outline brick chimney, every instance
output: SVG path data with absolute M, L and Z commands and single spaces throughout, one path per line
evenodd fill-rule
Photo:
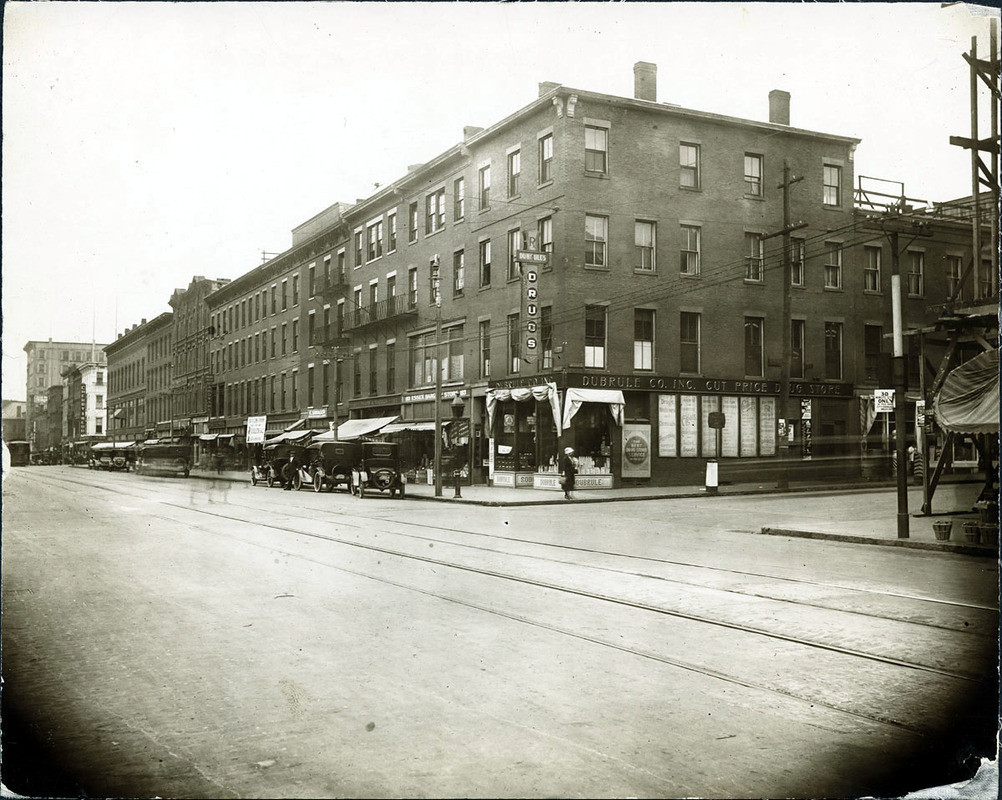
M 634 66 L 634 95 L 635 99 L 657 102 L 657 65 L 649 62 L 636 62 Z
M 769 94 L 769 122 L 774 123 L 788 125 L 790 124 L 790 93 L 782 90 L 772 90 Z

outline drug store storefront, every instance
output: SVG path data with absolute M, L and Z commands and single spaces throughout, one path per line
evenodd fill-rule
M 707 459 L 727 460 L 776 459 L 781 449 L 777 445 L 781 432 L 784 457 L 806 462 L 823 452 L 827 441 L 816 436 L 820 429 L 846 432 L 854 417 L 853 386 L 847 383 L 791 381 L 791 419 L 779 419 L 780 382 L 763 379 L 702 378 L 650 375 L 615 375 L 568 371 L 491 383 L 485 400 L 492 485 L 545 489 L 559 489 L 559 462 L 564 447 L 573 446 L 580 465 L 576 489 L 615 488 L 625 485 L 682 485 L 703 483 Z

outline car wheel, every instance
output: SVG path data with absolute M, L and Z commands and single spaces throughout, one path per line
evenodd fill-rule
M 295 491 L 299 491 L 302 487 L 302 480 L 300 475 L 296 474 L 293 478 L 292 483 L 292 487 Z
M 251 480 L 252 486 L 256 486 L 258 482 L 258 480 L 255 472 L 251 471 Z
M 269 474 L 268 478 L 267 479 L 267 484 L 270 489 L 274 486 L 274 478 Z
M 313 475 L 313 488 L 315 493 L 320 493 L 323 488 L 323 479 L 319 471 Z

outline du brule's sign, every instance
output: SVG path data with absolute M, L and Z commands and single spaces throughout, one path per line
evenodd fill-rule
M 567 373 L 567 387 L 649 391 L 710 393 L 734 395 L 778 395 L 782 389 L 779 381 L 763 379 L 724 379 L 674 376 L 589 374 L 585 373 Z M 790 381 L 790 394 L 794 396 L 823 397 L 851 397 L 853 393 L 853 384 Z

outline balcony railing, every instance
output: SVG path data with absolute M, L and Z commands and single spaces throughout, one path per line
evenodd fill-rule
M 417 308 L 415 304 L 409 304 L 407 295 L 397 295 L 378 302 L 373 305 L 345 310 L 343 330 L 348 331 L 362 329 L 392 319 L 417 315 Z

